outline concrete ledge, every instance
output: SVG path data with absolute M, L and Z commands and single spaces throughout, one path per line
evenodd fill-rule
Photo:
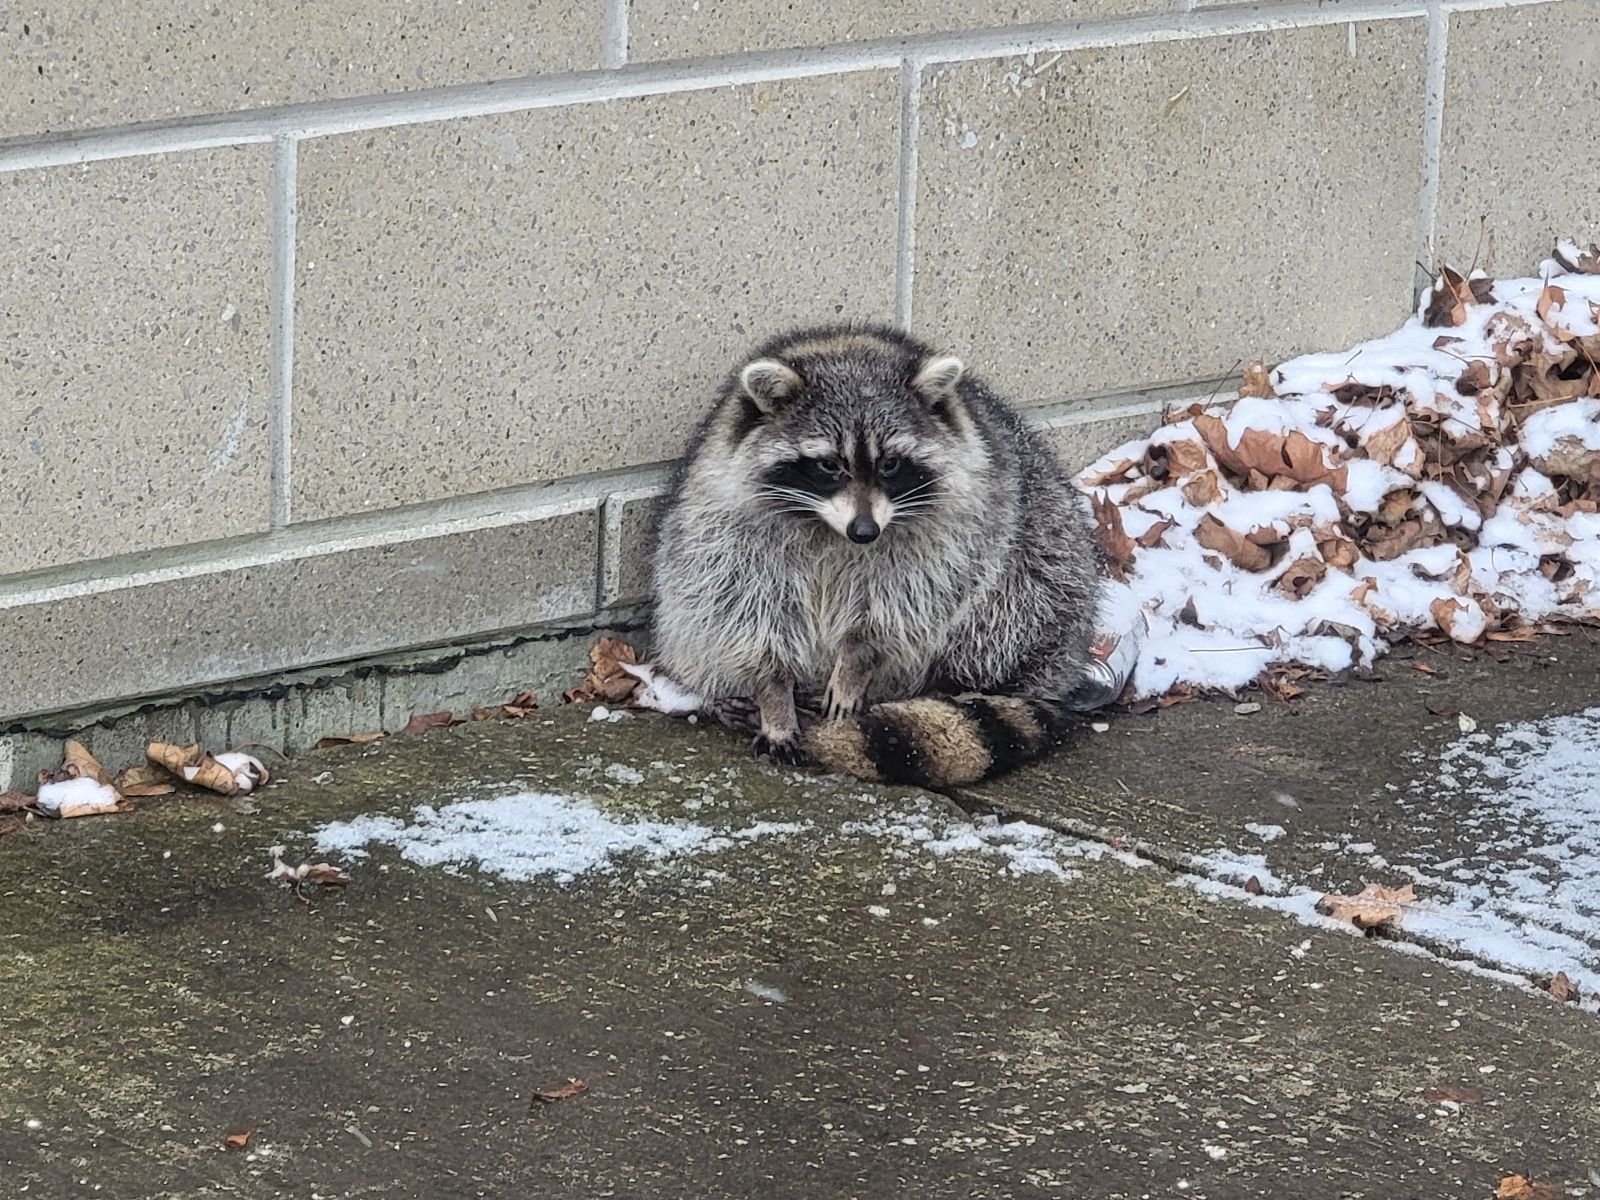
M 258 550 L 196 566 L 132 573 L 119 578 L 18 592 L 0 600 L 0 655 L 14 684 L 0 700 L 0 718 L 17 718 L 210 685 L 323 663 L 342 662 L 411 647 L 458 643 L 594 612 L 597 598 L 598 503 L 590 498 L 468 522 L 453 522 L 312 544 L 292 551 Z

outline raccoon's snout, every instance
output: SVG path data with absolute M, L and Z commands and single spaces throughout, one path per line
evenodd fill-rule
M 879 536 L 880 528 L 876 521 L 869 516 L 859 515 L 848 524 L 847 535 L 851 541 L 860 544 L 865 544 L 873 541 Z

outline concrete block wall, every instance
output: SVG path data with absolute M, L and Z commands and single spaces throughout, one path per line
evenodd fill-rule
M 1075 463 L 1151 426 L 1163 405 L 1212 393 L 1243 359 L 1339 347 L 1393 326 L 1412 306 L 1418 263 L 1471 258 L 1485 218 L 1499 271 L 1531 270 L 1557 236 L 1597 235 L 1600 171 L 1586 145 L 1600 118 L 1600 0 L 1273 0 L 1240 6 L 1197 0 L 453 0 L 449 4 L 308 0 L 252 5 L 74 1 L 0 9 L 0 735 L 70 728 L 103 712 L 328 677 L 403 655 L 492 646 L 637 619 L 645 532 L 667 466 L 725 370 L 753 340 L 794 321 L 897 319 L 962 355 L 1033 413 Z M 350 708 L 301 700 L 286 740 L 304 740 Z

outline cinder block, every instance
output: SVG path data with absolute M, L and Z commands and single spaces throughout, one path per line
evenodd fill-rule
M 1600 115 L 1600 5 L 1590 0 L 1449 13 L 1435 247 L 1442 260 L 1463 270 L 1473 260 L 1492 273 L 1507 276 L 1532 275 L 1561 239 L 1600 243 L 1600 172 L 1596 171 L 1593 141 Z M 1487 236 L 1480 243 L 1480 218 Z
M 0 425 L 0 574 L 258 531 L 266 527 L 268 507 L 268 206 L 269 146 L 246 146 L 0 174 L 0 221 L 6 246 L 0 264 Z
M 294 440 L 294 518 L 310 519 L 675 458 L 721 377 L 754 340 L 792 322 L 890 316 L 893 312 L 898 150 L 899 75 L 885 70 L 509 114 L 308 141 L 301 149 Z
M 0 660 L 7 663 L 8 688 L 0 696 L 0 718 L 16 718 L 252 678 L 281 671 L 419 647 L 472 640 L 591 612 L 597 588 L 598 505 L 590 501 L 505 515 L 488 527 L 451 525 L 310 545 L 298 551 L 246 554 L 202 568 L 146 572 L 100 583 L 16 592 L 0 600 Z
M 614 493 L 607 498 L 604 513 L 601 589 L 601 608 L 642 602 L 649 592 L 649 560 L 651 532 L 654 520 L 665 493 L 664 487 L 658 486 Z
M 963 0 L 886 0 L 868 5 L 857 0 L 793 0 L 778 7 L 762 0 L 631 0 L 629 24 L 630 58 L 643 60 L 820 45 L 939 32 L 953 32 L 1031 24 L 1103 20 L 1143 12 L 1174 11 L 1177 0 L 1008 0 L 997 3 L 970 3 Z
M 169 0 L 119 0 L 110 4 L 25 4 L 0 11 L 0 137 L 121 124 L 274 105 L 481 82 L 542 72 L 586 69 L 599 65 L 600 0 L 452 0 L 448 3 L 352 3 L 342 0 L 178 5 Z
M 1109 407 L 1086 405 L 1073 405 L 1051 412 L 1048 418 L 1035 421 L 1035 428 L 1052 446 L 1068 470 L 1075 475 L 1121 443 L 1148 435 L 1161 424 L 1163 406 L 1158 403 L 1139 402 Z
M 1077 51 L 1034 63 L 1012 58 L 929 67 L 922 86 L 913 313 L 918 329 L 967 359 L 1020 401 L 1046 402 L 1228 375 L 1240 361 L 1339 347 L 1392 328 L 1409 312 L 1419 188 L 1426 35 L 1422 19 L 1359 24 L 1309 28 Z

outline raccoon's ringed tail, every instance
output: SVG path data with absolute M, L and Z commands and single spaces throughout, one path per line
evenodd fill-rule
M 969 694 L 950 699 L 927 697 L 876 704 L 856 718 L 819 724 L 803 736 L 803 749 L 823 766 L 871 781 L 938 787 L 960 786 L 981 782 L 1049 752 L 1077 722 L 1065 706 L 1049 701 Z

